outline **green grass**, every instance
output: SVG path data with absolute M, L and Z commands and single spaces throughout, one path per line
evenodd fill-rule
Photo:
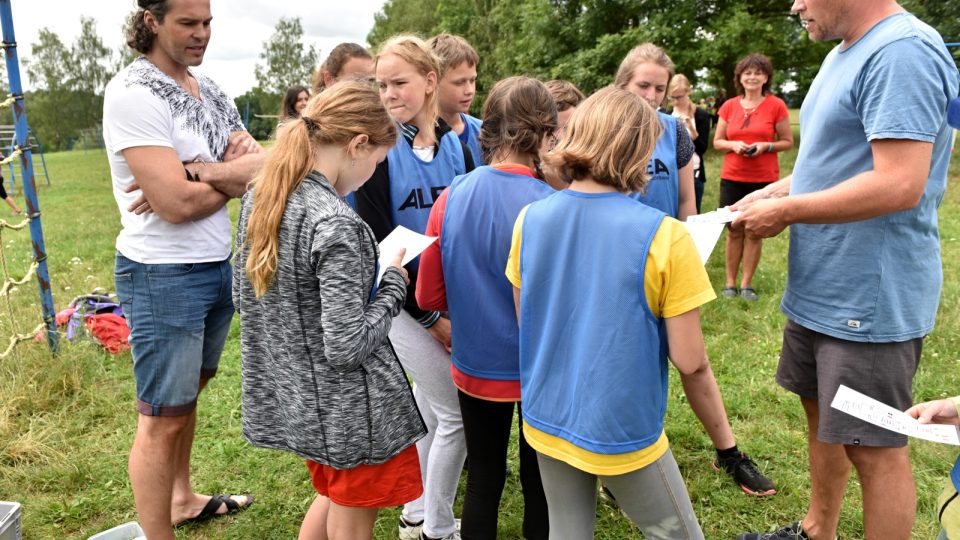
M 21 343 L 10 358 L 0 359 L 0 499 L 21 502 L 25 539 L 81 538 L 136 518 L 125 464 L 136 421 L 130 354 L 111 356 L 87 340 L 70 343 L 64 341 L 60 355 L 52 359 L 41 344 Z M 754 304 L 716 300 L 705 307 L 702 314 L 707 345 L 738 442 L 778 484 L 779 494 L 761 500 L 744 495 L 724 475 L 711 470 L 712 447 L 702 428 L 686 405 L 676 375 L 672 376 L 667 431 L 707 538 L 731 538 L 743 530 L 769 527 L 800 518 L 809 497 L 804 420 L 797 398 L 776 386 L 774 376 L 784 319 L 777 306 L 785 280 L 787 236 L 767 240 L 755 285 L 762 299 Z M 314 493 L 301 460 L 282 453 L 251 448 L 241 439 L 239 345 L 236 320 L 217 376 L 200 399 L 200 415 L 193 464 L 194 484 L 200 492 L 253 492 L 258 502 L 244 513 L 180 530 L 178 538 L 293 538 Z M 97 151 L 51 154 L 46 157 L 53 185 L 39 190 L 55 302 L 60 310 L 76 295 L 100 286 L 112 290 L 113 243 L 119 226 L 105 155 Z M 958 393 L 960 267 L 960 193 L 949 189 L 940 212 L 945 282 L 937 328 L 927 340 L 915 387 L 918 401 Z M 920 499 L 914 538 L 933 538 L 937 530 L 934 505 L 957 449 L 913 440 L 911 446 Z M 519 538 L 523 506 L 516 472 L 509 477 L 501 509 L 500 537 Z M 614 507 L 598 504 L 597 539 L 641 538 Z M 841 538 L 863 538 L 859 486 L 854 478 L 849 485 L 840 524 Z M 12 275 L 19 276 L 29 263 L 30 241 L 26 233 L 2 232 L 2 240 Z M 38 317 L 36 287 L 24 285 L 13 296 L 14 318 L 21 329 L 33 326 Z M 704 209 L 716 207 L 720 157 L 711 151 Z M 397 509 L 387 509 L 377 522 L 376 539 L 395 538 Z M 707 265 L 713 284 L 719 289 L 723 279 L 722 246 Z M 0 306 L 0 340 L 9 335 L 11 322 L 5 307 Z M 783 170 L 789 171 L 796 151 L 782 155 Z M 960 165 L 952 164 L 951 185 L 960 179 Z

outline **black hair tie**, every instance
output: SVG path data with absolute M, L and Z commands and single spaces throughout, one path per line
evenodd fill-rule
M 316 121 L 309 117 L 303 115 L 302 119 L 307 128 L 309 133 L 312 134 L 319 130 L 320 126 Z

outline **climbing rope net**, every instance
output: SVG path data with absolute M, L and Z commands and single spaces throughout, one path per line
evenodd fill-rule
M 2 280 L 0 284 L 0 302 L 5 305 L 10 337 L 4 338 L 0 333 L 0 360 L 10 355 L 18 343 L 33 338 L 46 328 L 46 340 L 52 352 L 56 354 L 58 347 L 58 334 L 56 330 L 54 306 L 51 290 L 41 223 L 41 215 L 33 172 L 31 147 L 28 137 L 29 130 L 27 122 L 10 0 L 0 0 L 0 28 L 2 35 L 1 47 L 11 91 L 0 104 L 0 110 L 11 109 L 13 113 L 16 143 L 11 154 L 0 160 L 0 167 L 19 159 L 22 172 L 22 188 L 25 201 L 26 218 L 18 223 L 10 223 L 0 218 L 0 269 Z M 22 332 L 17 322 L 17 314 L 11 294 L 19 291 L 18 287 L 36 279 L 41 309 L 39 325 Z M 3 237 L 5 231 L 18 231 L 29 228 L 32 252 L 30 265 L 22 275 L 12 276 Z
M 10 355 L 19 342 L 29 340 L 43 330 L 45 323 L 40 317 L 37 325 L 28 331 L 21 331 L 18 327 L 11 294 L 18 291 L 17 287 L 31 281 L 35 276 L 40 263 L 35 260 L 31 262 L 25 273 L 19 278 L 11 277 L 3 237 L 3 233 L 8 230 L 19 231 L 26 228 L 30 222 L 29 216 L 18 223 L 10 223 L 0 218 L 0 272 L 2 272 L 2 284 L 0 284 L 0 297 L 2 297 L 9 323 L 9 335 L 6 339 L 6 345 L 0 353 L 0 359 L 5 358 Z M 2 160 L 7 163 L 9 158 Z M 0 347 L 4 342 L 0 341 Z

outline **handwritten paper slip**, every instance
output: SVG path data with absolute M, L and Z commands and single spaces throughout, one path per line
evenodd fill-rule
M 921 424 L 915 419 L 896 409 L 841 384 L 832 403 L 831 407 L 851 415 L 857 418 L 885 429 L 913 437 L 944 444 L 960 445 L 960 428 L 955 426 L 935 424 Z
M 377 283 L 379 283 L 384 271 L 400 248 L 407 248 L 401 264 L 405 265 L 418 256 L 431 244 L 436 241 L 437 237 L 426 236 L 412 231 L 402 226 L 398 226 L 385 238 L 379 244 L 380 253 Z

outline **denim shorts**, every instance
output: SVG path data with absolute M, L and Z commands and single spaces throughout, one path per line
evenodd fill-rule
M 131 331 L 129 339 L 134 360 L 138 413 L 149 416 L 179 416 L 192 412 L 196 405 L 200 381 L 214 376 L 229 331 L 234 310 L 231 297 L 232 271 L 229 259 L 217 262 L 171 264 L 140 264 L 117 253 L 115 265 L 115 283 L 123 311 Z

